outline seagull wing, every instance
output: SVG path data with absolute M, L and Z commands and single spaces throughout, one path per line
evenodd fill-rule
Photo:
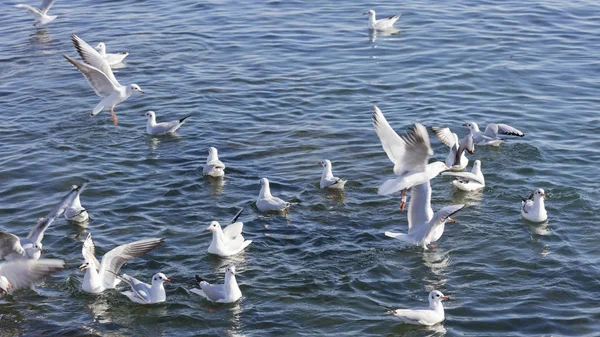
M 465 172 L 467 171 L 459 172 L 446 171 L 441 174 L 444 176 L 452 176 L 467 180 L 476 182 L 482 184 L 484 184 L 484 179 L 483 181 L 482 177 L 478 176 L 471 172 Z
M 20 239 L 16 236 L 10 233 L 6 232 L 0 232 L 0 260 L 12 254 L 22 255 L 26 254 L 22 246 L 21 247 Z
M 515 128 L 505 124 L 488 124 L 486 128 L 484 133 L 486 136 L 496 138 L 497 134 L 510 135 L 521 137 L 525 136 L 524 135 L 521 131 Z
M 100 264 L 96 257 L 95 256 L 95 245 L 92 238 L 91 234 L 88 234 L 88 235 L 82 246 L 82 254 L 86 262 L 94 264 L 94 266 L 96 269 L 100 268 Z
M 414 231 L 418 231 L 420 227 L 427 225 L 433 215 L 433 211 L 431 207 L 431 189 L 429 181 L 428 182 L 414 186 L 410 189 L 410 198 L 407 215 L 408 219 L 408 233 Z
M 206 282 L 201 282 L 200 285 L 201 288 L 204 293 L 206 298 L 214 302 L 219 301 L 217 300 L 222 299 L 225 297 L 224 290 L 224 285 L 222 284 L 210 284 Z
M 399 136 L 391 127 L 378 107 L 374 105 L 372 116 L 374 127 L 380 139 L 382 146 L 389 158 L 394 164 L 394 172 L 398 175 L 402 175 L 406 172 L 417 171 L 424 171 L 427 164 L 428 156 L 434 155 L 429 142 L 429 136 L 425 127 L 419 123 L 415 123 L 414 127 L 409 133 Z
M 106 76 L 109 79 L 116 85 L 120 85 L 115 77 L 107 60 L 94 48 L 88 44 L 83 40 L 73 33 L 72 38 L 73 44 L 78 52 L 80 56 L 86 64 L 90 65 L 103 72 Z
M 133 277 L 126 274 L 123 274 L 120 278 L 126 281 L 134 293 L 142 300 L 147 303 L 151 303 L 150 292 L 150 285 L 147 284 Z
M 35 283 L 52 274 L 62 270 L 65 268 L 65 263 L 63 260 L 51 259 L 42 259 L 38 260 L 18 260 L 0 264 L 0 275 L 6 277 L 14 290 L 25 288 Z
M 79 62 L 66 55 L 63 55 L 66 59 L 78 69 L 84 76 L 87 80 L 98 96 L 102 97 L 106 97 L 118 90 L 117 86 L 101 71 L 94 67 L 84 63 Z
M 451 148 L 453 148 L 456 144 L 456 143 L 454 135 L 448 127 L 443 128 L 437 127 L 431 127 L 431 129 L 435 134 L 438 139 L 444 144 Z
M 241 222 L 236 222 L 229 225 L 222 230 L 226 237 L 227 237 L 231 240 L 233 240 L 237 237 L 242 234 L 243 227 L 243 223 Z
M 147 253 L 160 246 L 165 240 L 161 238 L 151 238 L 133 242 L 119 246 L 106 253 L 102 259 L 100 270 L 104 284 L 110 286 L 114 286 L 115 278 L 114 273 L 118 273 L 123 264 Z
M 27 237 L 29 239 L 33 242 L 40 242 L 43 238 L 44 232 L 57 217 L 61 215 L 64 211 L 72 202 L 77 195 L 78 190 L 81 188 L 77 186 L 73 186 L 73 187 L 52 210 L 47 214 L 45 218 L 40 219 L 40 220 L 37 224 L 31 231 Z
M 40 11 L 44 14 L 46 14 L 50 9 L 56 0 L 43 0 L 42 4 L 40 8 Z
M 435 214 L 429 223 L 430 227 L 429 230 L 425 236 L 427 239 L 435 229 L 443 223 L 450 217 L 466 206 L 463 204 L 454 205 L 448 206 L 442 208 L 437 212 Z
M 42 12 L 38 9 L 29 5 L 25 4 L 18 4 L 14 6 L 18 8 L 23 8 L 28 10 L 29 14 L 31 14 L 38 17 L 42 15 Z

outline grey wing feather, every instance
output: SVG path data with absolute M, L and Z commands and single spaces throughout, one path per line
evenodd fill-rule
M 66 55 L 63 55 L 66 59 L 82 73 L 90 85 L 94 90 L 98 96 L 102 97 L 106 97 L 113 93 L 117 88 L 113 82 L 107 77 L 105 73 L 98 69 L 85 63 L 79 62 Z
M 72 202 L 75 197 L 76 197 L 80 187 L 74 186 L 61 200 L 46 216 L 47 217 L 41 219 L 37 224 L 31 231 L 27 237 L 29 239 L 33 242 L 38 242 L 42 240 L 44 232 L 57 217 L 61 215 L 64 211 Z
M 24 255 L 25 252 L 21 245 L 20 240 L 17 236 L 7 232 L 0 232 L 0 259 L 5 258 L 5 257 L 13 254 Z
M 200 285 L 201 289 L 203 290 L 206 295 L 208 299 L 215 302 L 225 297 L 224 292 L 224 285 L 222 284 L 210 284 L 206 282 L 202 282 Z
M 96 257 L 95 256 L 95 245 L 90 232 L 83 244 L 82 249 L 82 254 L 86 262 L 91 262 L 94 264 L 95 268 L 100 268 L 100 264 Z
M 480 179 L 482 178 L 476 175 L 471 172 L 460 172 L 446 171 L 441 174 L 444 176 L 452 176 L 472 181 L 482 184 L 484 184 L 484 180 Z
M 149 285 L 133 277 L 126 274 L 123 274 L 120 278 L 128 282 L 129 286 L 136 295 L 145 302 L 148 303 L 150 302 L 150 289 Z
M 495 137 L 498 135 L 496 134 L 510 135 L 522 137 L 525 135 L 521 131 L 515 128 L 505 124 L 488 124 L 484 132 L 486 136 L 491 137 Z
M 104 273 L 103 278 L 104 283 L 111 285 L 114 283 L 115 277 L 114 273 L 118 273 L 123 264 L 147 253 L 160 246 L 165 240 L 161 238 L 152 238 L 141 240 L 119 246 L 110 251 L 103 256 L 101 264 L 101 273 L 107 270 L 112 272 Z
M 444 144 L 451 148 L 455 146 L 455 139 L 453 134 L 449 128 L 447 127 L 442 128 L 440 127 L 431 127 L 431 129 L 439 140 Z
M 85 63 L 99 70 L 106 75 L 107 78 L 116 85 L 119 85 L 119 83 L 115 77 L 110 66 L 108 62 L 98 51 L 76 35 L 72 33 L 72 40 L 73 44 L 81 57 Z
M 45 14 L 48 12 L 56 0 L 43 0 L 42 4 L 40 8 L 41 12 Z
M 63 260 L 49 259 L 41 259 L 39 260 L 18 260 L 0 264 L 0 275 L 5 276 L 12 286 L 14 290 L 25 288 L 33 284 L 38 282 L 44 278 L 65 268 L 65 263 Z

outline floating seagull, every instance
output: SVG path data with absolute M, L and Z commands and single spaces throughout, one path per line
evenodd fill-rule
M 400 136 L 393 130 L 378 107 L 374 104 L 372 116 L 374 126 L 383 148 L 391 161 L 394 163 L 394 172 L 398 178 L 388 180 L 381 185 L 378 190 L 378 194 L 387 195 L 392 194 L 398 191 L 402 191 L 402 201 L 400 207 L 403 211 L 405 203 L 407 189 L 415 185 L 421 184 L 430 180 L 444 171 L 449 169 L 444 163 L 439 161 L 428 164 L 428 158 L 433 155 L 433 151 L 430 146 L 429 136 L 425 127 L 419 123 L 415 123 L 414 128 L 407 134 Z
M 484 132 L 481 132 L 476 122 L 471 122 L 462 125 L 469 128 L 470 132 L 473 136 L 473 140 L 476 145 L 487 145 L 498 146 L 505 140 L 502 138 L 498 135 L 511 135 L 520 137 L 524 137 L 524 133 L 515 128 L 505 124 L 488 124 Z
M 208 248 L 208 253 L 218 255 L 222 257 L 225 257 L 237 254 L 247 247 L 253 240 L 245 240 L 242 235 L 243 223 L 236 221 L 243 211 L 243 207 L 235 216 L 227 227 L 226 226 L 223 230 L 217 221 L 212 221 L 210 225 L 205 229 L 212 232 L 212 240 L 210 245 Z
M 173 282 L 162 273 L 155 273 L 152 278 L 152 285 L 148 284 L 126 274 L 120 276 L 116 274 L 116 277 L 127 282 L 131 289 L 131 291 L 120 292 L 134 302 L 141 304 L 151 304 L 163 302 L 166 300 L 166 293 L 163 285 L 165 281 L 169 283 Z
M 471 192 L 478 190 L 485 187 L 485 180 L 483 174 L 481 170 L 481 162 L 477 159 L 473 164 L 471 172 L 451 172 L 447 171 L 442 173 L 443 176 L 451 176 L 459 178 L 452 181 L 452 184 L 459 189 L 464 191 Z
M 42 259 L 38 260 L 18 260 L 4 263 L 0 263 L 0 295 L 7 294 L 10 290 L 14 291 L 20 289 L 26 288 L 40 281 L 48 276 L 64 269 L 66 265 L 63 260 L 51 259 Z
M 256 203 L 257 208 L 262 212 L 275 211 L 282 211 L 287 209 L 291 204 L 288 202 L 286 202 L 279 198 L 271 195 L 270 188 L 269 180 L 266 178 L 262 178 L 260 181 L 261 185 L 261 189 Z
M 326 188 L 339 189 L 343 189 L 345 184 L 348 181 L 337 177 L 334 177 L 332 171 L 332 166 L 330 160 L 325 160 L 325 161 L 318 163 L 323 166 L 323 170 L 321 179 L 320 184 L 320 189 Z
M 80 198 L 81 193 L 82 193 L 87 185 L 85 182 L 78 190 L 75 197 L 69 205 L 65 210 L 64 215 L 67 220 L 79 223 L 83 223 L 89 219 L 89 215 L 86 209 L 81 205 Z M 78 186 L 73 186 L 74 189 Z
M 224 176 L 225 165 L 219 160 L 218 155 L 218 150 L 214 147 L 210 147 L 207 149 L 208 155 L 206 163 L 203 168 L 203 175 L 206 175 L 214 177 L 220 177 Z
M 108 63 L 111 67 L 119 64 L 122 63 L 123 59 L 126 58 L 129 54 L 129 52 L 115 53 L 106 53 L 106 48 L 105 43 L 101 42 L 96 45 L 95 49 L 99 52 L 101 56 L 105 58 Z
M 56 16 L 52 16 L 46 15 L 56 0 L 43 0 L 41 5 L 39 9 L 25 4 L 18 4 L 14 7 L 20 8 L 24 8 L 28 10 L 28 12 L 34 16 L 36 21 L 33 25 L 38 26 L 44 25 L 53 21 L 58 17 Z
M 368 28 L 375 30 L 384 30 L 392 28 L 394 23 L 401 17 L 401 13 L 391 16 L 387 18 L 376 20 L 376 14 L 374 10 L 371 9 L 363 14 L 364 15 L 369 15 L 369 21 Z
M 71 189 L 53 209 L 47 214 L 45 218 L 41 218 L 34 228 L 30 232 L 26 238 L 20 238 L 13 234 L 6 232 L 0 232 L 0 259 L 12 260 L 19 259 L 31 259 L 36 260 L 40 258 L 43 247 L 42 242 L 45 230 L 53 223 L 56 218 L 62 214 L 67 206 L 71 204 L 77 193 L 80 187 L 74 185 Z
M 409 244 L 419 246 L 426 249 L 429 244 L 437 241 L 442 236 L 446 222 L 455 222 L 449 217 L 461 210 L 466 205 L 454 205 L 441 208 L 437 213 L 433 214 L 431 207 L 431 189 L 429 181 L 412 187 L 408 213 L 408 234 L 397 233 L 388 231 L 384 232 L 386 236 L 400 240 Z
M 443 300 L 450 300 L 449 296 L 445 296 L 440 291 L 434 290 L 429 293 L 429 307 L 425 308 L 397 309 L 381 306 L 389 310 L 387 311 L 399 318 L 402 322 L 415 325 L 431 326 L 444 321 L 445 317 L 444 309 L 442 303 Z
M 469 160 L 465 155 L 465 151 L 472 155 L 474 152 L 474 147 L 473 136 L 470 134 L 466 136 L 459 142 L 457 135 L 448 128 L 431 127 L 432 130 L 436 135 L 439 140 L 450 148 L 450 151 L 446 159 L 445 164 L 453 171 L 462 171 L 467 167 Z
M 95 258 L 95 246 L 90 233 L 87 238 L 83 243 L 82 252 L 85 262 L 79 268 L 86 271 L 82 285 L 82 289 L 86 292 L 91 293 L 100 293 L 107 289 L 114 289 L 121 280 L 116 278 L 116 273 L 118 273 L 123 264 L 147 253 L 160 246 L 165 240 L 161 238 L 153 238 L 141 240 L 119 246 L 106 253 L 103 257 L 101 263 Z
M 235 274 L 235 266 L 231 265 L 228 265 L 225 272 L 225 277 L 224 284 L 210 284 L 198 275 L 195 276 L 198 283 L 201 289 L 194 288 L 189 291 L 204 297 L 210 301 L 221 303 L 232 303 L 238 301 L 242 296 L 241 291 L 236 281 Z
M 546 195 L 543 189 L 538 188 L 532 192 L 529 198 L 522 198 L 522 208 L 521 212 L 523 217 L 527 220 L 534 222 L 543 222 L 547 220 L 547 212 L 545 208 L 544 202 L 544 198 L 546 198 Z
M 149 111 L 144 115 L 148 117 L 147 126 L 146 130 L 148 134 L 153 135 L 163 135 L 174 132 L 180 128 L 184 124 L 186 119 L 190 117 L 191 115 L 186 116 L 181 119 L 175 121 L 167 122 L 156 123 L 156 117 L 154 111 Z
M 85 63 L 79 62 L 66 55 L 62 55 L 81 72 L 87 80 L 98 96 L 103 98 L 95 107 L 90 114 L 92 118 L 106 107 L 110 108 L 110 112 L 113 119 L 114 126 L 118 124 L 118 120 L 114 111 L 114 107 L 128 98 L 132 93 L 136 92 L 145 93 L 137 84 L 130 84 L 126 86 L 121 85 L 114 76 L 110 66 L 106 59 L 101 55 L 91 46 L 74 34 L 73 34 L 72 39 L 74 46 Z

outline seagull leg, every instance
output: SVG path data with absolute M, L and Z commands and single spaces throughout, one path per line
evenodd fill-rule
M 118 120 L 116 115 L 114 111 L 114 107 L 115 106 L 111 107 L 110 112 L 113 119 L 113 123 L 114 125 L 118 125 Z
M 402 197 L 400 205 L 400 210 L 403 211 L 404 211 L 406 202 L 406 199 L 407 189 L 404 189 L 402 192 Z

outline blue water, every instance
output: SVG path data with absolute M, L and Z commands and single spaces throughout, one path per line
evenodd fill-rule
M 390 335 L 417 336 L 596 336 L 600 333 L 598 297 L 600 266 L 596 209 L 599 205 L 600 120 L 598 116 L 600 81 L 600 5 L 593 1 L 475 1 L 390 3 L 275 1 L 265 2 L 57 1 L 51 12 L 59 18 L 44 28 L 34 29 L 31 18 L 11 0 L 0 11 L 0 228 L 24 236 L 73 184 L 91 181 L 81 200 L 93 218 L 84 229 L 59 218 L 44 235 L 45 257 L 65 259 L 69 267 L 33 290 L 21 291 L 0 301 L 0 335 L 192 336 L 201 335 L 254 336 L 371 336 Z M 398 199 L 376 195 L 378 185 L 394 173 L 373 129 L 369 113 L 376 102 L 396 130 L 403 133 L 416 120 L 428 125 L 450 126 L 461 137 L 466 134 L 463 122 L 505 122 L 527 133 L 524 138 L 509 138 L 500 148 L 479 148 L 473 159 L 481 159 L 487 185 L 481 194 L 457 193 L 447 177 L 432 180 L 434 210 L 453 203 L 469 204 L 448 227 L 434 252 L 408 248 L 382 235 L 385 230 L 406 231 L 406 215 L 398 209 Z M 167 303 L 148 307 L 136 305 L 114 290 L 97 297 L 81 292 L 81 245 L 88 232 L 94 235 L 99 255 L 138 236 L 166 238 L 165 246 L 124 266 L 122 271 L 146 281 L 160 270 L 175 282 L 167 287 Z M 69 37 L 74 32 L 90 43 L 105 42 L 109 52 L 129 50 L 130 54 L 115 76 L 124 84 L 136 82 L 147 94 L 133 96 L 115 108 L 121 124 L 115 128 L 106 110 L 91 119 L 88 112 L 100 101 L 81 75 L 61 55 L 77 56 Z M 211 235 L 203 230 L 213 219 L 225 224 L 242 205 L 245 237 L 254 241 L 243 254 L 228 260 L 206 255 Z M 445 304 L 447 321 L 432 329 L 403 325 L 376 304 L 401 307 L 425 305 L 428 291 L 435 288 L 454 298 Z M 196 273 L 221 282 L 226 263 L 235 263 L 244 299 L 233 305 L 214 305 L 189 292 Z M 296 203 L 287 216 L 260 215 L 254 205 L 261 176 L 271 179 L 273 194 Z M 546 189 L 549 222 L 538 226 L 521 220 L 520 197 L 539 187 Z M 162 121 L 193 115 L 174 137 L 152 137 L 145 134 L 145 111 L 154 110 Z M 382 17 L 403 12 L 394 34 L 370 34 L 363 13 L 371 7 Z M 322 159 L 331 159 L 336 175 L 349 180 L 344 193 L 334 194 L 318 190 Z M 227 169 L 223 181 L 205 179 L 200 172 L 208 146 L 216 146 Z M 444 145 L 433 139 L 434 159 L 443 160 L 448 152 Z

